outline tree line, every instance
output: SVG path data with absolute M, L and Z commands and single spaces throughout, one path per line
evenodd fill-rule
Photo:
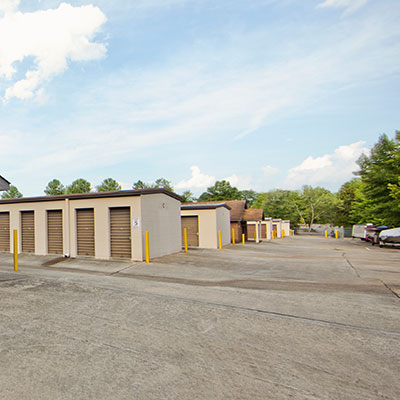
M 262 208 L 266 216 L 291 220 L 292 225 L 307 224 L 310 228 L 313 223 L 341 225 L 347 226 L 355 224 L 363 224 L 370 223 L 400 226 L 400 131 L 396 131 L 395 136 L 392 140 L 385 134 L 380 136 L 378 141 L 373 147 L 368 155 L 362 155 L 357 162 L 359 170 L 354 172 L 355 177 L 342 185 L 338 192 L 334 193 L 322 187 L 303 186 L 301 190 L 288 190 L 276 189 L 265 192 L 257 192 L 253 190 L 240 190 L 225 180 L 217 181 L 197 198 L 189 191 L 180 194 L 184 202 L 201 201 L 246 200 L 249 207 Z M 82 178 L 74 180 L 70 185 L 64 186 L 58 179 L 54 179 L 48 183 L 44 191 L 46 195 L 54 195 L 92 192 L 91 183 Z M 163 188 L 174 192 L 173 184 L 165 178 L 160 178 L 148 184 L 140 180 L 133 183 L 132 189 Z M 103 179 L 101 184 L 94 188 L 98 192 L 121 190 L 120 184 L 112 178 Z M 11 185 L 9 191 L 3 193 L 2 198 L 18 198 L 23 196 L 16 187 Z

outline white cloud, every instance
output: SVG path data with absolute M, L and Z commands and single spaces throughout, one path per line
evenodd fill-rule
M 4 11 L 5 15 L 0 20 L 0 77 L 10 81 L 11 85 L 5 89 L 4 101 L 15 97 L 21 99 L 28 99 L 40 93 L 41 85 L 53 77 L 63 72 L 67 67 L 68 61 L 85 61 L 99 59 L 105 55 L 106 49 L 104 44 L 90 41 L 105 22 L 106 18 L 99 8 L 90 5 L 78 7 L 74 7 L 65 3 L 61 3 L 58 8 L 27 13 L 16 11 L 19 1 L 3 0 L 0 6 L 0 11 Z M 18 63 L 22 63 L 27 57 L 32 57 L 34 61 L 25 74 L 25 78 L 20 80 L 12 81 L 18 71 Z
M 183 180 L 177 183 L 175 186 L 176 189 L 188 189 L 193 190 L 204 189 L 212 185 L 216 180 L 214 176 L 211 176 L 201 173 L 199 166 L 193 166 L 189 169 L 191 169 L 191 177 L 187 180 Z
M 0 13 L 7 13 L 15 11 L 18 7 L 20 2 L 20 0 L 0 0 Z
M 262 168 L 262 169 L 264 176 L 268 176 L 277 175 L 275 174 L 279 173 L 279 169 L 268 165 Z
M 236 187 L 240 190 L 246 190 L 251 188 L 252 186 L 252 177 L 248 175 L 241 175 L 239 176 L 235 174 L 234 174 L 230 176 L 223 179 L 227 181 L 233 186 Z
M 345 13 L 348 14 L 353 12 L 359 9 L 365 5 L 367 4 L 368 0 L 324 0 L 322 3 L 318 4 L 317 8 L 323 8 L 330 7 L 339 8 L 343 8 Z
M 298 188 L 305 184 L 331 187 L 349 180 L 354 177 L 352 173 L 358 169 L 356 162 L 362 153 L 368 153 L 368 149 L 364 147 L 365 142 L 359 141 L 352 144 L 338 147 L 333 153 L 314 158 L 310 156 L 303 161 L 300 165 L 290 169 L 282 186 L 294 189 Z

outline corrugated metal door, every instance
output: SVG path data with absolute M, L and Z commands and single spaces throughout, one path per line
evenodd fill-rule
M 77 254 L 80 256 L 95 256 L 95 242 L 94 219 L 94 209 L 93 208 L 89 209 L 79 209 L 76 211 L 77 221 Z
M 48 254 L 63 254 L 63 227 L 62 214 L 62 210 L 47 210 L 47 221 L 48 243 Z
M 35 253 L 35 240 L 34 217 L 34 211 L 21 211 L 21 228 L 22 250 L 23 253 Z
M 1 212 L 0 215 L 0 251 L 9 252 L 10 252 L 10 217 L 9 212 Z
M 255 225 L 253 224 L 248 224 L 247 227 L 247 238 L 250 240 L 255 240 Z
M 261 226 L 261 238 L 266 239 L 267 237 L 267 231 L 266 226 L 267 225 L 263 224 Z
M 111 251 L 111 257 L 118 258 L 131 259 L 131 228 L 130 207 L 119 207 L 117 208 L 110 208 L 110 229 Z
M 182 216 L 181 221 L 182 219 L 182 246 L 184 246 L 184 228 L 188 229 L 187 230 L 187 234 L 188 246 L 193 246 L 198 247 L 199 245 L 199 238 L 198 221 L 198 217 L 196 216 Z

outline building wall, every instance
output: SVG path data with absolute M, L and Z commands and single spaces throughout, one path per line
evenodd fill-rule
M 247 240 L 250 241 L 257 241 L 261 240 L 261 221 L 247 221 Z
M 0 211 L 8 211 L 10 215 L 10 241 L 12 249 L 14 229 L 18 230 L 18 251 L 22 252 L 21 239 L 21 211 L 34 211 L 35 241 L 35 255 L 48 255 L 47 230 L 47 210 L 63 210 L 63 253 L 68 256 L 77 257 L 77 210 L 84 208 L 94 208 L 95 244 L 95 258 L 102 259 L 110 259 L 111 250 L 110 235 L 110 207 L 131 207 L 131 225 L 134 218 L 138 223 L 137 227 L 131 227 L 131 246 L 132 260 L 141 261 L 145 260 L 145 232 L 149 231 L 150 243 L 150 257 L 152 258 L 181 251 L 181 236 L 180 201 L 161 193 L 138 196 L 130 196 L 106 198 L 78 199 L 71 199 L 25 203 L 0 204 Z
M 230 218 L 230 211 L 224 207 L 220 207 L 216 209 L 217 225 L 217 231 L 219 230 L 221 231 L 221 235 L 222 247 L 231 243 L 231 239 Z
M 276 226 L 277 234 L 277 238 L 282 238 L 282 225 L 281 220 L 272 220 L 272 225 L 275 226 Z
M 231 238 L 230 233 L 230 212 L 224 207 L 219 207 L 215 209 L 199 209 L 181 210 L 181 216 L 198 216 L 199 230 L 199 248 L 208 248 L 217 249 L 219 246 L 218 230 L 221 230 L 222 246 L 226 245 L 230 243 Z
M 153 194 L 141 196 L 142 224 L 142 251 L 145 256 L 145 240 L 144 235 L 147 230 L 149 233 L 150 253 L 150 258 L 158 257 L 169 254 L 176 253 L 181 251 L 181 215 L 180 211 L 181 203 L 177 200 L 164 194 Z
M 285 235 L 285 237 L 290 236 L 290 221 L 282 221 L 282 231 L 284 231 Z
M 64 226 L 68 225 L 70 239 L 64 254 L 68 254 L 72 257 L 77 257 L 77 209 L 94 208 L 95 244 L 95 258 L 102 259 L 109 259 L 111 254 L 110 243 L 110 213 L 109 209 L 113 207 L 131 207 L 131 219 L 136 218 L 142 221 L 141 208 L 141 196 L 133 197 L 85 199 L 66 200 L 68 204 L 67 211 L 64 215 L 64 221 L 69 221 L 69 225 L 65 224 Z M 139 228 L 132 228 L 131 235 L 132 238 L 131 243 L 132 259 L 139 261 L 144 260 L 145 254 L 142 248 L 142 223 Z
M 272 220 L 270 219 L 266 219 L 268 220 L 262 221 L 262 226 L 263 224 L 266 228 L 266 237 L 262 239 L 271 240 L 272 240 Z
M 234 230 L 235 240 L 236 243 L 240 243 L 242 240 L 242 234 L 244 233 L 243 231 L 241 222 L 236 222 L 236 221 L 230 223 L 230 231 L 232 232 L 232 229 Z M 232 234 L 231 232 L 231 236 Z

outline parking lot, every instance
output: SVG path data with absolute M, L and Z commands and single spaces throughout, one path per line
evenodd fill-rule
M 12 273 L 12 256 L 0 253 L 0 399 L 191 399 L 400 399 L 400 249 L 379 249 L 358 240 L 299 236 L 270 242 L 231 245 L 221 250 L 193 250 L 152 260 L 151 264 L 112 261 L 60 259 L 25 255 L 20 257 L 20 272 Z

